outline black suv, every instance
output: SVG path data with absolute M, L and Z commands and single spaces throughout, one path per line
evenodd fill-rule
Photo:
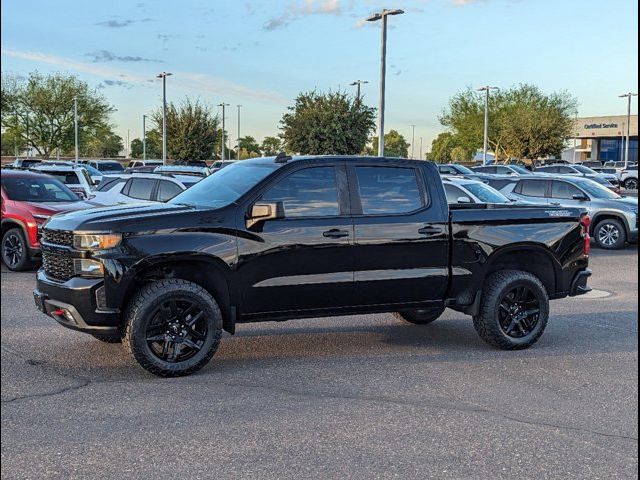
M 475 328 L 484 340 L 502 349 L 522 349 L 534 344 L 544 331 L 549 315 L 549 300 L 588 292 L 588 220 L 583 209 L 492 205 L 467 205 L 449 208 L 437 168 L 429 162 L 367 157 L 278 157 L 234 162 L 164 204 L 113 207 L 56 216 L 49 220 L 43 231 L 43 267 L 39 272 L 34 297 L 38 308 L 68 328 L 87 332 L 106 342 L 122 342 L 139 364 L 160 376 L 186 375 L 204 366 L 216 352 L 223 329 L 233 334 L 238 323 L 372 312 L 395 312 L 400 319 L 419 325 L 435 321 L 447 306 L 473 316 Z

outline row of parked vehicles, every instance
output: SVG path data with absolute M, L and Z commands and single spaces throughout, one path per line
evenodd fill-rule
M 175 165 L 165 166 L 158 160 L 134 160 L 125 166 L 113 160 L 85 160 L 77 164 L 71 162 L 37 161 L 30 159 L 32 163 L 22 162 L 2 171 L 2 259 L 11 270 L 21 270 L 31 267 L 40 257 L 39 226 L 53 215 L 63 212 L 96 207 L 140 203 L 166 202 L 188 189 L 213 172 L 229 165 L 234 162 L 219 162 L 210 167 Z M 502 205 L 512 204 L 586 208 L 592 219 L 591 233 L 599 247 L 606 249 L 621 249 L 629 242 L 637 242 L 638 230 L 638 216 L 637 199 L 621 196 L 617 182 L 612 174 L 599 173 L 581 165 L 545 165 L 532 172 L 518 165 L 496 165 L 471 168 L 456 164 L 438 165 L 448 203 L 462 206 L 475 204 Z

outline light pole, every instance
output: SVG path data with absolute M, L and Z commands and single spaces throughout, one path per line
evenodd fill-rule
M 127 146 L 126 150 L 127 154 L 127 158 L 130 158 L 131 156 L 130 137 L 130 129 L 127 129 Z
M 576 153 L 577 145 L 577 139 L 574 131 L 573 148 L 573 161 L 574 165 L 576 162 L 576 158 L 577 152 Z M 577 112 L 575 116 L 574 128 L 577 129 Z
M 161 78 L 163 83 L 162 113 L 163 117 L 162 130 L 163 139 L 162 152 L 162 161 L 165 166 L 167 159 L 167 133 L 166 96 L 166 78 L 173 73 L 163 72 L 156 76 L 156 78 Z
M 354 86 L 358 87 L 357 88 L 357 89 L 356 99 L 359 103 L 361 99 L 361 85 L 363 84 L 367 84 L 370 82 L 361 80 L 357 80 L 349 85 Z
M 415 159 L 414 152 L 415 134 L 415 125 L 411 125 L 412 129 L 412 133 L 411 150 L 411 159 Z
M 627 118 L 626 131 L 625 154 L 625 164 L 624 168 L 628 170 L 629 158 L 629 154 L 630 132 L 631 102 L 631 98 L 638 95 L 637 93 L 632 93 L 630 92 L 619 96 L 619 98 L 627 97 Z
M 78 112 L 77 97 L 74 97 L 74 132 L 75 154 L 75 163 L 77 164 L 79 160 L 79 143 L 78 138 L 79 140 L 78 131 Z
M 217 106 L 223 107 L 222 108 L 222 137 L 221 156 L 221 160 L 224 161 L 225 159 L 226 154 L 225 150 L 226 144 L 225 146 L 226 141 L 225 128 L 225 110 L 226 106 L 230 106 L 230 104 L 227 104 L 223 102 Z
M 420 137 L 420 151 L 419 153 L 421 161 L 422 159 L 423 143 L 423 137 Z
M 485 100 L 484 123 L 484 131 L 483 154 L 483 165 L 487 164 L 488 141 L 489 123 L 489 100 L 490 90 L 497 90 L 498 87 L 485 86 L 477 90 L 485 92 Z
M 240 114 L 240 110 L 242 106 L 238 104 L 237 107 L 237 124 L 238 122 L 237 129 L 237 160 L 240 160 L 240 120 L 241 116 Z
M 142 120 L 142 129 L 143 131 L 142 140 L 143 146 L 142 144 L 143 150 L 143 160 L 146 160 L 146 119 L 147 115 L 143 113 Z
M 383 9 L 382 12 L 376 12 L 366 19 L 366 21 L 373 22 L 380 20 L 382 20 L 381 36 L 381 57 L 380 80 L 379 108 L 378 117 L 379 130 L 378 147 L 378 156 L 383 157 L 384 155 L 384 120 L 385 98 L 386 57 L 387 29 L 387 17 L 390 15 L 397 15 L 402 14 L 405 12 L 399 9 L 391 10 Z

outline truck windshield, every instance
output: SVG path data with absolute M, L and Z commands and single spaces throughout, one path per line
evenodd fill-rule
M 22 202 L 75 202 L 81 200 L 78 196 L 59 181 L 53 178 L 27 178 L 2 178 L 2 186 L 10 200 Z
M 170 200 L 169 203 L 191 205 L 202 208 L 221 208 L 234 202 L 271 173 L 278 169 L 280 165 L 272 163 L 258 163 L 241 161 L 215 172 L 211 175 L 197 183 L 187 190 Z

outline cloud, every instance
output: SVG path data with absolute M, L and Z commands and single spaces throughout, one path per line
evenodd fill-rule
M 96 25 L 111 28 L 122 28 L 128 26 L 133 23 L 134 23 L 134 20 L 126 19 L 128 20 L 121 20 L 123 21 L 113 19 L 112 20 L 108 20 L 96 23 Z
M 114 86 L 123 87 L 127 89 L 130 89 L 134 87 L 131 83 L 120 80 L 103 80 L 98 86 L 98 88 L 103 88 L 106 86 Z
M 122 62 L 144 62 L 163 63 L 162 60 L 153 59 L 137 56 L 132 56 L 128 55 L 124 56 L 119 56 L 112 53 L 106 50 L 99 50 L 99 51 L 87 53 L 85 56 L 90 57 L 92 62 L 96 63 L 117 61 Z
M 109 81 L 120 81 L 128 83 L 134 86 L 147 86 L 155 85 L 159 80 L 151 78 L 147 75 L 127 71 L 99 64 L 81 62 L 71 59 L 43 53 L 2 48 L 0 53 L 9 57 L 16 58 L 41 64 L 46 64 L 71 71 L 84 73 L 98 77 L 104 82 Z M 200 95 L 204 92 L 215 96 L 224 97 L 231 96 L 281 105 L 288 105 L 289 99 L 275 92 L 254 89 L 246 86 L 234 83 L 222 78 L 200 73 L 177 71 L 173 70 L 174 78 L 180 83 L 181 89 L 196 92 Z
M 281 14 L 270 19 L 266 23 L 263 28 L 268 31 L 276 30 L 284 27 L 296 20 L 304 16 L 321 14 L 330 15 L 338 15 L 342 13 L 346 10 L 341 0 L 298 0 L 293 3 L 289 4 Z M 351 8 L 353 2 L 350 1 L 347 8 Z

